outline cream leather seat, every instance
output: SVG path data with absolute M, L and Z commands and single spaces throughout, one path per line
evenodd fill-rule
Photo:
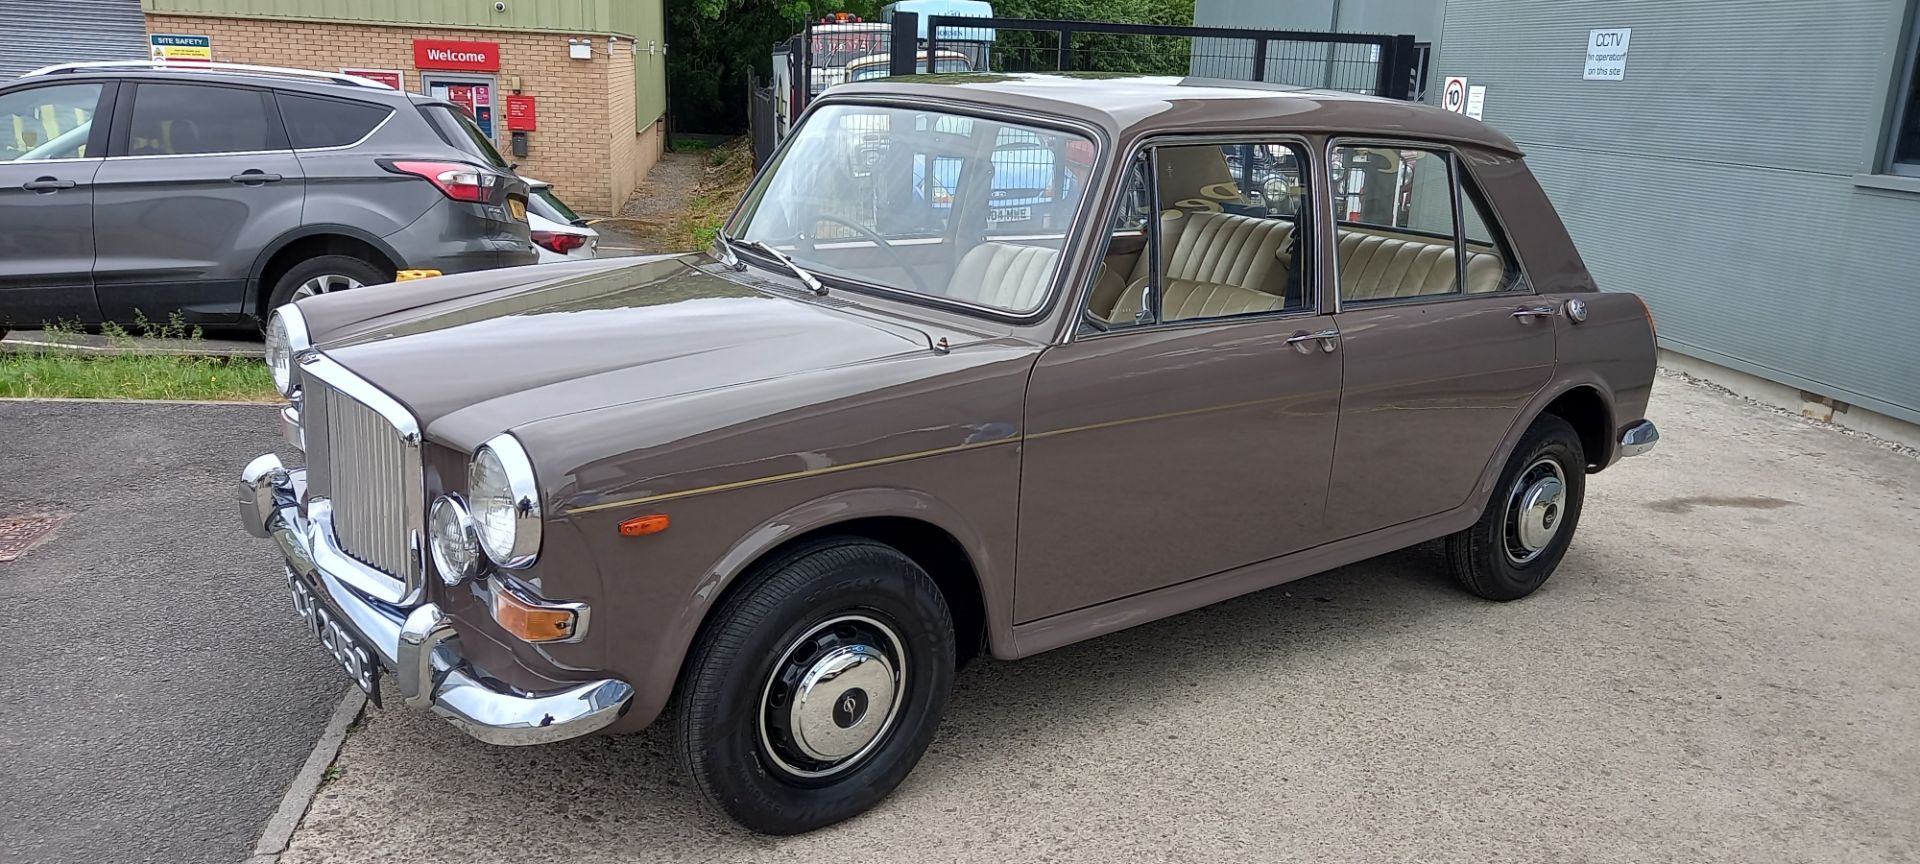
M 1451 244 L 1342 228 L 1339 233 L 1338 256 L 1340 295 L 1350 301 L 1402 298 L 1454 292 L 1458 280 L 1455 251 Z M 1505 280 L 1505 268 L 1499 255 L 1483 252 L 1469 252 L 1467 263 L 1467 293 L 1487 293 L 1500 290 Z
M 1281 296 L 1235 286 L 1184 279 L 1168 280 L 1165 296 L 1161 299 L 1164 321 L 1175 321 L 1197 318 L 1218 317 L 1280 310 L 1286 301 Z M 1146 283 L 1142 281 L 1128 288 L 1106 317 L 1113 323 L 1131 323 L 1144 306 Z
M 1162 225 L 1174 237 L 1165 264 L 1168 280 L 1186 280 L 1226 285 L 1283 296 L 1286 288 L 1286 259 L 1280 257 L 1294 226 L 1292 222 L 1217 212 L 1198 212 Z M 1148 264 L 1136 265 L 1135 278 L 1144 278 Z
M 984 242 L 967 252 L 956 267 L 945 292 L 948 297 L 987 306 L 1016 311 L 1028 311 L 1039 303 L 1049 289 L 1059 251 L 1050 248 L 995 242 Z

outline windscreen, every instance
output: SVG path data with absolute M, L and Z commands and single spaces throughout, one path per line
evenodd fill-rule
M 729 230 L 734 237 L 770 244 L 816 275 L 841 279 L 851 287 L 878 286 L 1019 314 L 1031 313 L 1047 300 L 1062 246 L 1092 178 L 1094 145 L 1084 135 L 1008 121 L 903 107 L 832 105 L 815 110 L 758 180 Z

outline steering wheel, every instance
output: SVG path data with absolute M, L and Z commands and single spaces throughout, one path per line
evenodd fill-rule
M 883 249 L 913 282 L 919 293 L 936 296 L 941 296 L 933 291 L 919 274 L 904 259 L 897 248 L 876 232 L 862 225 L 828 214 L 817 214 L 814 218 L 815 222 L 826 222 L 846 227 L 862 237 L 875 243 L 877 247 Z

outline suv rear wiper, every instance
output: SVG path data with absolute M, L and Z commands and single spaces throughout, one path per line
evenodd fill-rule
M 736 244 L 753 249 L 766 255 L 785 267 L 790 272 L 805 286 L 817 296 L 827 296 L 828 288 L 810 272 L 796 264 L 787 256 L 769 244 L 758 240 L 730 238 L 721 232 L 715 235 L 728 245 Z

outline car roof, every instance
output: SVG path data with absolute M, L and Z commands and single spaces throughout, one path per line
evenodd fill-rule
M 1143 135 L 1181 132 L 1214 133 L 1262 131 L 1358 135 L 1388 138 L 1413 138 L 1468 144 L 1520 156 L 1518 146 L 1508 137 L 1475 119 L 1418 103 L 1331 90 L 1221 79 L 1103 73 L 943 73 L 881 78 L 838 85 L 819 98 L 821 103 L 899 96 L 964 102 L 1002 111 L 1012 109 L 1071 118 L 1099 127 L 1116 142 L 1129 142 Z

